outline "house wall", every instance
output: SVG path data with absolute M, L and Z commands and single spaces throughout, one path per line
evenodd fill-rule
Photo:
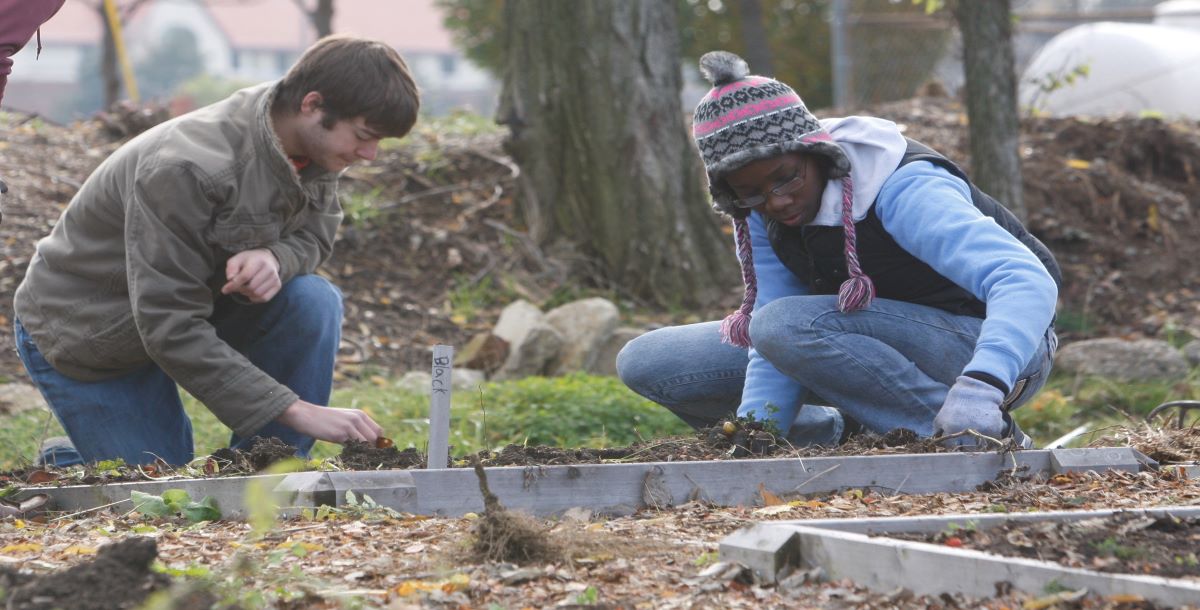
M 125 41 L 134 65 L 145 59 L 172 28 L 185 28 L 194 35 L 205 62 L 205 73 L 226 79 L 252 83 L 278 79 L 314 39 L 311 25 L 292 0 L 260 0 L 244 4 L 222 0 L 153 0 L 147 3 L 124 25 Z M 450 43 L 450 35 L 441 28 L 440 14 L 431 0 L 349 0 L 338 3 L 334 27 L 391 42 L 407 60 L 423 93 L 423 111 L 437 115 L 463 106 L 484 114 L 491 113 L 499 86 L 490 75 L 465 59 Z M 96 56 L 103 29 L 99 17 L 89 4 L 71 0 L 43 28 L 43 53 L 36 63 L 34 43 L 14 56 L 14 67 L 5 96 L 5 109 L 35 112 L 61 122 L 78 118 L 65 111 L 73 98 L 82 97 L 80 67 L 88 55 Z
M 232 56 L 229 41 L 204 7 L 195 0 L 173 0 L 169 2 L 157 2 L 150 5 L 126 29 L 127 46 L 132 61 L 136 64 L 147 59 L 147 55 L 154 50 L 171 31 L 178 28 L 189 31 L 194 35 L 198 49 L 205 63 L 205 73 L 222 75 L 230 73 Z

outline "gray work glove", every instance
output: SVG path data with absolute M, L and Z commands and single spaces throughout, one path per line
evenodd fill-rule
M 959 433 L 969 429 L 998 440 L 1004 432 L 1006 427 L 1001 408 L 1005 395 L 1001 390 L 985 382 L 966 376 L 959 376 L 949 392 L 940 410 L 934 420 L 934 437 L 943 436 Z M 943 441 L 943 445 L 949 448 L 981 449 L 983 444 L 980 439 L 971 435 L 965 435 Z

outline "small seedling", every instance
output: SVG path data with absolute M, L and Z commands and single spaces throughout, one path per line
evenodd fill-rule
M 594 586 L 590 586 L 578 595 L 577 595 L 575 600 L 576 604 L 584 606 L 591 606 L 596 604 L 599 598 L 599 590 Z
M 715 551 L 703 553 L 692 562 L 695 567 L 704 567 L 712 564 L 718 561 L 719 557 L 719 553 Z
M 177 489 L 167 489 L 161 496 L 157 496 L 137 491 L 131 491 L 131 500 L 134 505 L 134 510 L 146 516 L 159 518 L 177 516 L 183 517 L 190 523 L 219 520 L 222 516 L 214 498 L 207 496 L 199 501 L 193 501 L 185 490 Z
M 1097 552 L 1124 560 L 1134 559 L 1143 554 L 1143 550 L 1136 548 L 1121 544 L 1114 537 L 1108 537 L 1101 541 L 1092 545 Z
M 348 516 L 361 519 L 387 517 L 399 519 L 404 517 L 399 512 L 389 507 L 382 506 L 369 496 L 364 493 L 360 499 L 353 491 L 347 490 L 345 505 L 338 509 Z
M 978 527 L 977 522 L 973 521 L 968 521 L 962 524 L 958 523 L 952 523 L 948 524 L 944 533 L 946 535 L 955 535 L 964 532 L 976 532 Z

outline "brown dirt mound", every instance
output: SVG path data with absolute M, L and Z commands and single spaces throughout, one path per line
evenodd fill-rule
M 148 595 L 169 585 L 171 580 L 165 575 L 151 571 L 150 566 L 157 556 L 157 546 L 154 539 L 146 537 L 133 537 L 100 548 L 94 561 L 79 564 L 62 571 L 28 579 L 10 590 L 7 600 L 7 608 L 27 610 L 51 610 L 65 608 L 76 610 L 113 610 L 138 607 Z
M 393 446 L 379 447 L 360 441 L 349 441 L 344 446 L 338 458 L 339 462 L 344 468 L 352 470 L 367 470 L 423 468 L 426 462 L 424 454 L 420 453 L 414 448 L 399 450 Z
M 206 474 L 214 474 L 220 476 L 231 476 L 256 473 L 266 469 L 275 464 L 295 457 L 296 448 L 276 437 L 260 438 L 255 439 L 248 450 L 235 449 L 226 447 L 217 450 L 211 455 L 205 468 Z
M 608 462 L 644 463 L 744 459 L 930 453 L 946 450 L 928 439 L 921 439 L 909 430 L 897 430 L 883 436 L 866 433 L 854 435 L 839 447 L 794 447 L 760 430 L 753 431 L 749 437 L 740 438 L 725 434 L 721 425 L 696 432 L 693 436 L 659 438 L 639 442 L 626 447 L 615 447 L 600 449 L 529 446 L 511 444 L 496 452 L 482 451 L 471 457 L 486 466 L 525 466 L 593 464 Z

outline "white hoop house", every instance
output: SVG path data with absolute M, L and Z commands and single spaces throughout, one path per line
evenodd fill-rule
M 1154 112 L 1170 117 L 1200 118 L 1200 31 L 1179 27 L 1107 22 L 1072 27 L 1051 39 L 1037 54 L 1022 75 L 1019 94 L 1021 105 L 1054 116 L 1086 115 L 1097 116 Z M 1069 84 L 1062 84 L 1063 77 L 1081 69 L 1087 70 L 1086 76 L 1078 76 Z M 1061 85 L 1056 88 L 1046 85 L 1057 79 Z

